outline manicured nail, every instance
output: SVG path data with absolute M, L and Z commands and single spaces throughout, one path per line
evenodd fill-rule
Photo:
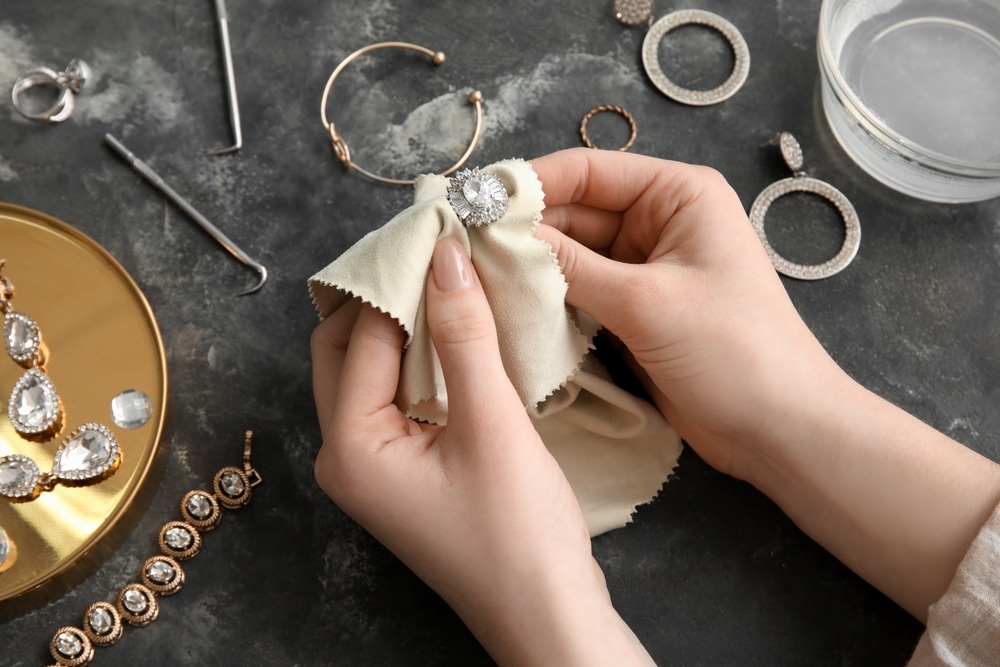
M 432 269 L 436 285 L 443 291 L 449 291 L 472 288 L 475 284 L 472 266 L 470 260 L 461 243 L 456 239 L 448 237 L 439 241 L 433 255 Z

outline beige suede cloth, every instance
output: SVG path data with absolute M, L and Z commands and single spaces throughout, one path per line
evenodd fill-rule
M 396 398 L 397 405 L 411 417 L 443 425 L 447 419 L 447 394 L 439 362 L 428 332 L 424 308 L 424 289 L 436 240 L 450 235 L 460 240 L 470 254 L 495 317 L 504 367 L 542 438 L 566 474 L 580 502 L 592 536 L 626 524 L 637 506 L 654 498 L 675 466 L 682 447 L 678 437 L 651 404 L 618 388 L 589 353 L 598 325 L 592 318 L 565 305 L 566 284 L 550 247 L 531 235 L 544 207 L 542 186 L 527 162 L 511 159 L 486 167 L 502 181 L 509 195 L 509 209 L 499 221 L 483 227 L 464 227 L 445 195 L 449 179 L 439 176 L 422 176 L 416 181 L 413 205 L 365 237 L 309 280 L 310 292 L 322 319 L 355 296 L 397 319 L 408 335 Z
M 920 641 L 907 667 L 995 667 L 1000 664 L 1000 506 L 998 506 L 980 532 L 962 561 L 956 574 L 944 596 L 929 609 L 927 629 Z

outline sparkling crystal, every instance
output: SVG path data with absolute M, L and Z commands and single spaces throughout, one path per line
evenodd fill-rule
M 117 443 L 112 433 L 100 424 L 86 424 L 75 432 L 59 449 L 56 454 L 53 467 L 53 473 L 64 479 L 84 480 L 100 475 L 109 469 L 117 457 L 118 451 Z
M 33 367 L 23 374 L 14 387 L 8 405 L 8 415 L 16 430 L 23 433 L 38 433 L 46 430 L 54 424 L 59 414 L 59 400 L 54 385 L 45 373 Z
M 166 531 L 164 536 L 164 540 L 168 546 L 175 550 L 182 551 L 188 549 L 191 545 L 193 541 L 192 535 L 187 529 L 180 527 L 173 527 Z
M 204 520 L 212 515 L 213 511 L 213 507 L 208 497 L 202 494 L 197 494 L 191 496 L 187 501 L 186 506 L 189 513 L 196 518 Z
M 55 647 L 58 653 L 68 658 L 73 658 L 79 655 L 83 650 L 83 645 L 79 638 L 74 633 L 68 632 L 62 632 L 55 638 Z
M 128 429 L 135 429 L 145 425 L 153 414 L 152 402 L 144 392 L 136 389 L 130 389 L 120 393 L 112 399 L 111 406 L 112 419 L 116 425 Z
M 4 338 L 7 352 L 15 361 L 22 362 L 28 360 L 36 354 L 40 344 L 40 335 L 36 323 L 29 317 L 21 313 L 12 312 L 6 314 L 4 320 Z
M 173 581 L 176 573 L 173 567 L 168 563 L 161 560 L 157 560 L 150 564 L 146 571 L 149 579 L 158 584 L 166 584 Z
M 88 616 L 88 622 L 93 632 L 99 635 L 103 635 L 109 633 L 112 629 L 114 624 L 114 620 L 110 612 L 104 608 L 99 607 L 92 610 Z
M 783 132 L 779 136 L 779 145 L 781 153 L 788 167 L 794 172 L 801 170 L 804 163 L 804 156 L 800 145 L 791 133 Z
M 447 194 L 449 202 L 463 224 L 475 226 L 487 225 L 499 220 L 508 209 L 508 194 L 503 184 L 497 176 L 491 172 L 477 169 L 464 170 L 450 179 Z
M 17 454 L 0 457 L 0 494 L 9 497 L 22 497 L 32 494 L 40 480 L 40 471 L 36 463 L 27 456 Z
M 491 192 L 485 181 L 479 178 L 470 178 L 462 185 L 462 192 L 464 197 L 472 206 L 480 208 L 487 206 L 491 200 Z
M 126 609 L 135 614 L 142 614 L 147 610 L 149 603 L 145 595 L 140 591 L 136 589 L 128 589 L 123 596 L 122 603 Z
M 615 0 L 613 7 L 616 17 L 621 23 L 631 26 L 636 26 L 648 21 L 653 9 L 653 4 L 652 0 Z
M 220 484 L 222 491 L 228 496 L 235 498 L 242 496 L 245 491 L 245 485 L 241 477 L 237 474 L 233 472 L 228 472 L 221 477 Z
M 2 568 L 7 559 L 9 552 L 9 545 L 10 543 L 6 531 L 0 526 L 0 568 Z

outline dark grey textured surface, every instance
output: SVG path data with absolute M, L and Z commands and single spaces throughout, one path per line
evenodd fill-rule
M 473 123 L 463 96 L 474 86 L 486 96 L 484 134 L 469 164 L 532 156 L 579 144 L 577 122 L 596 104 L 618 104 L 631 110 L 640 128 L 634 152 L 712 165 L 725 173 L 745 203 L 785 172 L 776 151 L 758 149 L 774 132 L 791 130 L 804 146 L 807 171 L 841 189 L 858 208 L 864 230 L 860 254 L 844 274 L 816 283 L 785 282 L 798 309 L 835 358 L 858 380 L 975 449 L 1000 460 L 1000 202 L 955 207 L 917 202 L 885 189 L 855 167 L 831 138 L 819 108 L 815 37 L 819 0 L 680 0 L 657 10 L 694 7 L 717 11 L 743 30 L 751 51 L 751 73 L 743 90 L 722 105 L 696 109 L 671 103 L 649 84 L 638 63 L 643 30 L 618 26 L 607 2 L 483 2 L 230 0 L 228 8 L 246 147 L 228 158 L 205 155 L 230 141 L 212 2 L 104 0 L 69 4 L 52 0 L 8 0 L 0 10 L 0 88 L 7 91 L 20 70 L 39 65 L 61 68 L 73 57 L 88 60 L 95 72 L 71 120 L 53 128 L 23 120 L 0 95 L 0 200 L 32 207 L 75 225 L 109 249 L 133 275 L 153 305 L 168 351 L 175 407 L 175 437 L 161 488 L 136 531 L 105 565 L 71 593 L 25 617 L 0 625 L 0 664 L 33 665 L 47 661 L 47 643 L 57 626 L 78 623 L 85 608 L 134 578 L 143 559 L 155 551 L 155 533 L 187 490 L 207 484 L 216 469 L 237 459 L 244 428 L 257 431 L 256 463 L 265 478 L 251 505 L 208 536 L 202 554 L 185 566 L 189 583 L 179 595 L 163 600 L 161 619 L 98 654 L 98 664 L 421 665 L 489 664 L 490 660 L 447 607 L 322 495 L 313 482 L 312 461 L 320 443 L 311 400 L 308 336 L 316 320 L 304 286 L 307 277 L 407 204 L 410 192 L 346 174 L 334 160 L 318 116 L 320 95 L 329 72 L 352 50 L 380 40 L 412 41 L 448 53 L 448 63 L 436 70 L 419 57 L 391 51 L 352 66 L 337 85 L 330 109 L 362 165 L 400 175 L 444 167 L 461 151 Z M 673 482 L 627 527 L 594 540 L 618 608 L 661 665 L 902 665 L 922 627 L 803 536 L 769 501 L 745 485 L 713 472 L 688 450 Z M 101 144 L 103 133 L 112 132 L 272 271 L 264 291 L 249 298 L 231 296 L 255 280 Z M 820 203 L 796 196 L 775 205 L 768 223 L 777 249 L 807 263 L 833 255 L 839 242 L 837 217 Z M 680 83 L 717 82 L 726 74 L 724 41 L 706 30 L 684 29 L 663 45 L 664 66 Z M 611 118 L 593 120 L 590 133 L 615 146 L 625 130 Z M 815 225 L 799 219 L 816 212 Z

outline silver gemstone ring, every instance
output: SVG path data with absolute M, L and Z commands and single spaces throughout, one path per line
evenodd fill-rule
M 463 170 L 449 180 L 447 195 L 449 202 L 461 221 L 467 226 L 480 226 L 492 224 L 500 219 L 507 212 L 509 201 L 508 191 L 498 177 L 490 171 L 475 168 L 471 170 Z
M 704 106 L 719 103 L 731 97 L 742 87 L 748 76 L 750 63 L 749 48 L 741 33 L 733 24 L 719 15 L 702 10 L 680 10 L 661 18 L 652 25 L 644 38 L 642 50 L 642 59 L 645 70 L 653 84 L 665 95 L 679 102 L 696 106 Z M 734 58 L 734 67 L 726 81 L 714 89 L 703 91 L 684 88 L 671 81 L 663 72 L 659 60 L 659 47 L 662 39 L 668 32 L 685 25 L 701 25 L 714 29 L 722 34 L 731 45 Z
M 75 96 L 80 93 L 87 81 L 91 76 L 91 70 L 85 61 L 74 59 L 67 66 L 65 71 L 58 72 L 46 67 L 33 68 L 22 72 L 17 78 L 12 89 L 11 98 L 14 108 L 24 117 L 32 120 L 56 123 L 64 121 L 71 116 L 75 108 Z M 40 86 L 51 86 L 60 90 L 57 99 L 49 108 L 41 111 L 30 110 L 24 106 L 22 96 L 26 91 Z

